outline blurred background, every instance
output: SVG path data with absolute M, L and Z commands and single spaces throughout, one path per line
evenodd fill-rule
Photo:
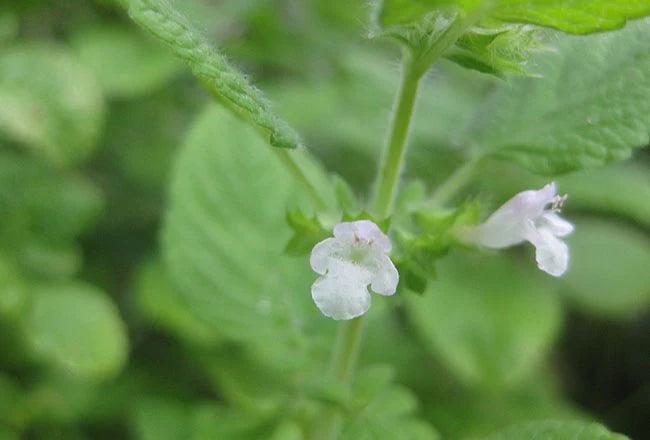
M 220 323 L 199 320 L 171 282 L 162 262 L 159 239 L 177 154 L 194 122 L 211 98 L 172 54 L 132 24 L 122 9 L 108 0 L 0 0 L 0 439 L 97 439 L 264 438 L 269 420 L 260 409 L 270 402 L 256 363 L 234 361 L 238 352 L 219 332 Z M 362 355 L 362 365 L 389 364 L 395 381 L 417 399 L 416 415 L 433 425 L 443 438 L 476 438 L 518 421 L 561 417 L 597 420 L 638 440 L 650 436 L 650 153 L 640 149 L 632 160 L 607 167 L 558 177 L 560 190 L 571 195 L 564 215 L 578 226 L 569 241 L 574 256 L 569 273 L 558 281 L 533 271 L 531 248 L 516 248 L 503 257 L 455 252 L 440 263 L 438 279 L 423 297 L 404 290 L 391 308 L 380 302 L 373 311 Z M 385 42 L 368 40 L 368 2 L 343 0 L 187 0 L 175 2 L 239 68 L 249 74 L 327 168 L 347 179 L 360 199 L 368 198 L 398 79 L 398 50 Z M 429 74 L 420 97 L 405 181 L 418 178 L 431 190 L 465 159 L 458 139 L 476 107 L 502 80 L 443 61 Z M 547 183 L 514 166 L 493 162 L 468 189 L 496 207 L 518 191 Z

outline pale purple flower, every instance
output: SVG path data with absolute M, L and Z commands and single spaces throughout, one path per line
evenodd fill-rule
M 536 249 L 536 261 L 540 269 L 556 277 L 561 276 L 568 269 L 569 251 L 567 244 L 558 238 L 570 234 L 574 229 L 573 225 L 558 215 L 566 200 L 566 196 L 558 196 L 556 185 L 553 181 L 539 190 L 529 190 L 518 193 L 498 209 L 483 223 L 475 227 L 467 228 L 461 231 L 460 237 L 463 241 L 493 249 L 499 249 L 509 247 L 527 241 L 533 244 Z

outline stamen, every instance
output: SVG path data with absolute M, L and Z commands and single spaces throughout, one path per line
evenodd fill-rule
M 568 194 L 566 194 L 562 196 L 559 195 L 555 196 L 552 202 L 551 206 L 551 210 L 555 212 L 558 212 L 562 210 L 566 203 L 568 198 Z

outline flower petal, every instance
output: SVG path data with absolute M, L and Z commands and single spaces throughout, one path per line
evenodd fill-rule
M 358 226 L 360 232 L 363 238 L 373 244 L 373 246 L 386 253 L 390 252 L 392 247 L 390 240 L 387 235 L 383 233 L 379 227 L 375 223 L 365 220 L 355 222 Z
M 377 260 L 371 284 L 371 288 L 374 293 L 389 296 L 395 294 L 399 279 L 399 274 L 396 268 L 388 256 L 384 254 L 380 254 Z
M 564 274 L 568 268 L 569 252 L 568 246 L 554 235 L 550 229 L 542 228 L 536 229 L 531 220 L 527 230 L 527 239 L 536 247 L 536 260 L 539 268 L 551 275 L 558 277 Z
M 542 228 L 550 230 L 553 235 L 561 237 L 565 236 L 569 234 L 574 230 L 574 226 L 569 222 L 562 218 L 555 212 L 548 212 L 543 215 L 537 222 L 537 227 L 541 229 Z
M 527 239 L 525 235 L 528 222 L 550 214 L 545 211 L 548 205 L 553 202 L 557 194 L 556 184 L 552 182 L 539 190 L 529 190 L 518 193 L 499 208 L 483 223 L 477 226 L 464 229 L 459 232 L 459 238 L 468 243 L 473 243 L 494 249 L 509 247 L 520 243 Z M 556 220 L 552 217 L 548 221 Z
M 391 249 L 391 244 L 389 239 L 376 224 L 368 220 L 358 220 L 360 221 L 349 222 L 345 222 L 337 224 L 334 229 L 334 236 L 343 242 L 351 244 L 355 242 L 356 239 L 359 239 L 376 244 L 379 248 L 385 252 L 389 252 Z
M 520 223 L 500 224 L 494 221 L 489 221 L 478 226 L 474 227 L 465 228 L 461 230 L 459 238 L 468 243 L 474 243 L 492 249 L 499 249 L 515 245 L 525 241 L 523 230 Z
M 340 246 L 335 238 L 328 238 L 316 244 L 312 250 L 310 258 L 310 264 L 312 269 L 318 274 L 323 275 L 327 272 L 330 260 L 332 257 L 340 247 Z
M 531 218 L 535 218 L 541 216 L 548 204 L 552 203 L 557 193 L 556 183 L 552 182 L 539 190 L 529 190 L 518 193 L 493 213 L 484 224 L 499 225 L 505 227 L 516 224 Z
M 320 277 L 312 286 L 311 292 L 313 300 L 318 308 L 324 315 L 337 320 L 349 320 L 366 313 L 370 306 L 371 298 L 367 288 L 371 275 L 367 270 L 350 262 L 336 261 L 330 267 L 327 275 Z

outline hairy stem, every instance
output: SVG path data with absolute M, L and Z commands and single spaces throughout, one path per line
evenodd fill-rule
M 403 59 L 402 76 L 388 139 L 387 148 L 380 171 L 374 203 L 374 208 L 377 214 L 383 217 L 390 215 L 396 194 L 396 189 L 405 154 L 407 140 L 421 75 L 414 73 L 411 54 L 405 51 Z M 345 321 L 340 324 L 338 338 L 332 357 L 331 373 L 335 380 L 341 384 L 349 387 L 351 383 L 360 348 L 364 316 L 349 321 Z M 343 415 L 341 410 L 337 408 L 332 408 L 324 415 L 323 428 L 319 433 L 319 438 L 323 440 L 337 440 L 343 424 Z
M 374 209 L 379 216 L 385 217 L 390 214 L 397 191 L 397 184 L 406 152 L 407 141 L 416 100 L 419 83 L 422 75 L 415 71 L 410 53 L 405 51 L 403 59 L 401 82 L 395 105 L 386 152 L 381 165 L 375 196 Z
M 415 58 L 410 50 L 403 50 L 401 81 L 394 107 L 386 149 L 379 172 L 373 206 L 375 213 L 383 219 L 391 214 L 396 196 L 399 179 L 406 153 L 409 133 L 412 122 L 420 81 L 430 65 L 442 56 L 470 26 L 478 20 L 481 14 L 475 13 L 470 16 L 458 18 L 438 40 L 429 51 Z M 337 343 L 332 358 L 332 373 L 338 382 L 349 387 L 351 383 L 361 344 L 364 316 L 341 323 Z M 340 409 L 332 408 L 325 415 L 323 428 L 319 433 L 322 440 L 337 440 L 343 423 L 343 415 Z M 447 196 L 443 193 L 453 191 L 444 189 L 439 197 L 442 199 Z

